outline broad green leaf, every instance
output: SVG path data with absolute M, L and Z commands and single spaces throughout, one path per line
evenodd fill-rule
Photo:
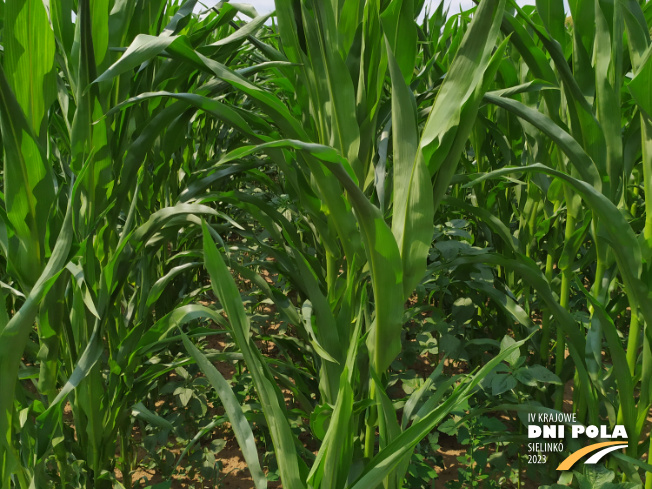
M 98 86 L 88 86 L 96 76 L 96 60 L 94 48 L 96 42 L 108 44 L 108 32 L 104 32 L 104 40 L 101 35 L 93 36 L 94 14 L 101 18 L 108 15 L 108 2 L 101 0 L 90 5 L 88 0 L 81 0 L 79 6 L 79 16 L 77 24 L 80 39 L 77 87 L 77 108 L 72 122 L 71 141 L 72 156 L 70 166 L 81 182 L 75 207 L 80 216 L 75 219 L 75 229 L 84 237 L 106 208 L 113 182 L 111 153 L 109 146 L 110 134 L 105 120 L 101 119 L 104 112 L 100 103 Z M 100 46 L 97 50 L 106 53 L 107 45 Z M 99 118 L 97 125 L 92 123 Z M 107 31 L 105 27 L 101 31 Z
M 174 35 L 188 23 L 188 18 L 193 13 L 193 9 L 196 8 L 197 0 L 186 0 L 176 12 L 170 20 L 161 34 L 161 36 Z
M 501 351 L 505 350 L 509 348 L 517 342 L 510 336 L 505 335 L 501 341 L 500 345 Z M 520 352 L 517 348 L 516 350 L 512 349 L 512 353 L 505 357 L 505 361 L 509 363 L 510 365 L 514 366 L 520 356 Z
M 394 205 L 392 223 L 392 231 L 398 244 L 403 266 L 403 293 L 406 300 L 411 294 L 414 288 L 421 280 L 425 272 L 427 255 L 429 250 L 433 232 L 434 206 L 429 174 L 418 145 L 418 133 L 416 104 L 413 96 L 403 79 L 387 38 L 386 40 L 392 88 L 393 180 L 394 190 L 393 199 Z
M 336 148 L 350 163 L 361 185 L 364 180 L 366 170 L 358 159 L 358 152 L 360 148 L 360 129 L 356 116 L 356 100 L 353 82 L 338 49 L 339 35 L 336 26 L 335 12 L 329 2 L 315 2 L 310 9 L 306 4 L 302 5 L 307 54 L 311 71 L 311 80 L 314 84 L 314 101 L 318 103 L 315 115 L 320 119 L 321 127 L 318 141 Z
M 615 13 L 619 10 L 619 4 L 609 6 L 608 2 L 597 1 L 595 5 L 596 25 L 596 31 L 594 47 L 594 55 L 596 86 L 597 119 L 603 132 L 606 146 L 606 172 L 602 177 L 609 198 L 613 201 L 619 198 L 615 193 L 621 185 L 623 168 L 622 157 L 621 110 L 620 92 L 621 88 L 622 56 L 622 43 L 623 33 L 619 22 L 613 25 Z
M 284 402 L 278 387 L 267 368 L 257 348 L 252 344 L 249 333 L 250 327 L 238 290 L 232 277 L 215 245 L 205 224 L 203 224 L 203 235 L 204 262 L 211 278 L 211 286 L 224 308 L 232 328 L 234 340 L 242 352 L 252 376 L 272 438 L 283 484 L 289 487 L 306 487 L 300 476 L 300 460 L 294 446 L 294 437 L 289 425 Z
M 92 21 L 91 29 L 93 40 L 92 42 L 95 62 L 99 66 L 103 65 L 108 52 L 109 44 L 109 12 L 110 0 L 92 0 L 90 16 Z
M 507 44 L 507 39 L 502 42 L 491 55 L 491 48 L 498 33 L 499 20 L 502 16 L 504 5 L 502 1 L 490 7 L 496 9 L 484 14 L 485 20 L 479 21 L 482 9 L 487 3 L 483 3 L 476 14 L 451 67 L 451 75 L 459 62 L 459 71 L 454 78 L 447 77 L 437 96 L 422 136 L 421 149 L 426 154 L 429 168 L 434 177 L 433 189 L 434 205 L 436 210 L 445 195 L 452 179 L 457 170 L 459 159 L 475 122 L 482 97 L 492 83 L 502 60 Z M 455 111 L 453 119 L 449 121 L 440 137 L 440 147 L 432 142 L 430 133 L 425 146 L 423 139 L 428 132 L 433 116 L 438 110 Z M 449 94 L 445 89 L 447 84 L 454 85 L 456 76 L 463 77 L 471 77 L 473 81 L 466 87 L 469 91 L 460 100 L 459 88 L 452 86 Z M 469 72 L 468 60 L 466 56 L 481 58 L 477 62 L 478 66 Z M 465 41 L 474 29 L 473 24 L 477 21 L 478 32 L 474 33 L 473 41 Z M 473 45 L 481 39 L 480 46 Z M 443 107 L 438 107 L 440 100 Z M 447 108 L 456 104 L 460 106 Z M 437 127 L 436 121 L 433 126 Z
M 0 121 L 3 137 L 4 161 L 4 201 L 7 218 L 12 227 L 8 229 L 9 238 L 8 251 L 12 259 L 9 263 L 10 268 L 27 290 L 37 281 L 45 262 L 46 250 L 45 237 L 50 210 L 55 198 L 54 176 L 44 150 L 38 142 L 16 99 L 7 82 L 4 71 L 0 68 Z
M 417 31 L 414 19 L 415 8 L 414 7 L 414 0 L 392 0 L 381 14 L 381 20 L 388 52 L 393 52 L 395 68 L 399 68 L 406 85 L 409 85 L 412 79 L 415 68 L 417 52 Z M 391 78 L 395 79 L 395 75 Z
M 527 385 L 533 386 L 540 382 L 541 383 L 549 383 L 561 385 L 562 383 L 560 379 L 554 374 L 543 366 L 541 365 L 532 365 L 519 368 L 514 373 L 514 375 L 517 379 L 520 382 Z
M 561 47 L 562 52 L 564 52 L 566 33 L 565 23 L 566 17 L 563 0 L 537 0 L 536 4 L 538 13 L 546 29 L 552 38 L 559 42 Z
M 628 37 L 628 47 L 633 69 L 636 73 L 642 64 L 644 55 L 650 44 L 650 35 L 645 16 L 640 4 L 634 0 L 626 0 L 621 3 L 625 26 Z
M 633 78 L 627 86 L 630 92 L 641 109 L 650 118 L 652 118 L 652 95 L 650 92 L 649 87 L 652 80 L 652 47 L 648 49 L 640 67 Z
M 504 0 L 491 0 L 481 2 L 466 33 L 454 60 L 438 93 L 421 137 L 420 146 L 431 175 L 437 172 L 446 159 L 457 161 L 463 145 L 459 141 L 466 142 L 469 133 L 459 134 L 457 128 L 461 121 L 463 110 L 481 83 L 495 43 L 503 13 Z M 475 111 L 465 116 L 475 119 Z
M 347 190 L 349 199 L 356 212 L 356 218 L 360 227 L 366 255 L 370 267 L 376 312 L 367 341 L 374 369 L 379 375 L 387 369 L 401 349 L 401 334 L 403 303 L 403 276 L 399 250 L 393 234 L 385 222 L 378 208 L 371 204 L 347 173 L 343 166 L 325 161 L 326 165 L 340 181 L 343 187 Z
M 491 383 L 492 395 L 494 396 L 498 396 L 516 387 L 517 385 L 517 379 L 513 375 L 509 374 L 505 374 L 501 373 L 494 376 Z
M 165 275 L 156 281 L 151 288 L 147 297 L 147 306 L 153 305 L 159 298 L 171 281 L 181 274 L 188 270 L 195 268 L 202 264 L 199 262 L 192 262 L 174 267 Z
M 142 419 L 151 425 L 156 426 L 162 429 L 173 430 L 173 425 L 169 421 L 153 412 L 146 407 L 142 402 L 138 402 L 133 406 L 132 411 L 132 415 L 138 417 Z
M 5 8 L 3 40 L 4 54 L 4 69 L 10 86 L 33 134 L 42 142 L 44 138 L 44 131 L 47 121 L 45 116 L 56 96 L 56 85 L 54 61 L 55 55 L 55 39 L 44 4 L 41 0 L 6 0 Z
M 242 451 L 256 488 L 263 489 L 267 488 L 267 482 L 260 465 L 253 432 L 249 423 L 229 384 L 203 353 L 195 347 L 185 334 L 180 333 L 184 346 L 206 376 L 218 395 L 228 417 L 239 445 Z
M 212 47 L 217 47 L 241 41 L 245 39 L 254 33 L 265 24 L 272 14 L 261 15 L 256 17 L 232 34 L 216 42 L 205 47 L 206 50 Z

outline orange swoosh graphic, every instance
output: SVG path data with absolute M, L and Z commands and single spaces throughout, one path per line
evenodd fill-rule
M 591 445 L 578 450 L 570 455 L 558 466 L 556 470 L 561 471 L 568 470 L 581 458 L 589 453 L 593 452 L 602 448 L 619 444 L 627 443 L 625 439 L 620 441 L 608 442 L 604 442 Z

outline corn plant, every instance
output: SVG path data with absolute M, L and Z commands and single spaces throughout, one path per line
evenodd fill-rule
M 42 2 L 9 1 L 3 4 L 3 60 L 0 81 L 3 102 L 1 112 L 4 157 L 2 230 L 3 274 L 1 346 L 3 399 L 1 409 L 0 482 L 3 487 L 46 487 L 48 463 L 56 463 L 56 479 L 62 488 L 76 480 L 82 487 L 111 487 L 114 481 L 116 442 L 121 455 L 125 486 L 130 488 L 132 410 L 151 388 L 150 381 L 173 367 L 143 365 L 143 353 L 155 351 L 158 338 L 143 334 L 175 304 L 160 300 L 158 279 L 174 270 L 168 260 L 171 250 L 185 247 L 180 229 L 199 222 L 197 216 L 219 214 L 207 206 L 177 202 L 184 184 L 179 172 L 192 171 L 194 146 L 184 137 L 194 115 L 186 102 L 156 107 L 134 106 L 118 113 L 109 109 L 132 92 L 203 84 L 190 67 L 177 67 L 170 59 L 105 84 L 96 77 L 121 55 L 111 48 L 122 46 L 141 36 L 173 36 L 179 29 L 189 29 L 196 43 L 209 44 L 214 38 L 226 39 L 237 10 L 229 6 L 200 26 L 192 16 L 195 1 L 181 5 L 162 2 L 53 2 L 47 10 Z M 227 40 L 217 59 L 225 59 L 245 35 L 236 35 Z M 64 405 L 69 406 L 75 431 L 64 420 Z M 200 90 L 220 93 L 221 87 L 206 87 Z
M 568 18 L 561 1 L 543 1 L 526 8 L 511 0 L 482 0 L 472 10 L 449 16 L 441 2 L 432 12 L 423 0 L 277 1 L 275 14 L 260 15 L 250 6 L 221 2 L 204 12 L 197 1 L 6 0 L 2 5 L 1 123 L 3 160 L 0 362 L 1 409 L 0 480 L 3 487 L 131 487 L 137 452 L 132 434 L 137 422 L 179 434 L 172 422 L 157 411 L 161 383 L 179 368 L 195 364 L 212 387 L 232 429 L 256 488 L 267 488 L 270 466 L 260 453 L 271 450 L 283 488 L 404 488 L 417 446 L 434 428 L 449 429 L 490 410 L 562 410 L 565 383 L 573 382 L 573 408 L 582 423 L 625 424 L 631 442 L 626 454 L 616 454 L 608 465 L 624 482 L 642 483 L 641 472 L 652 468 L 641 460 L 651 441 L 644 425 L 650 408 L 650 248 L 652 225 L 646 197 L 650 186 L 650 10 L 646 2 L 572 0 Z M 432 325 L 437 354 L 428 375 L 401 397 L 394 390 L 416 336 Z M 251 384 L 251 395 L 244 399 L 211 361 L 237 359 L 240 373 Z M 225 332 L 236 351 L 206 354 L 196 339 Z M 468 371 L 457 376 L 445 371 L 445 357 L 457 357 L 464 350 Z M 177 464 L 216 423 L 201 424 Z M 273 307 L 272 324 L 262 325 L 254 303 Z M 511 444 L 518 446 L 521 424 L 515 416 Z M 314 454 L 298 435 L 320 442 Z M 526 369 L 539 372 L 539 379 L 518 377 Z M 273 343 L 275 355 L 265 355 L 263 343 Z
M 383 375 L 399 351 L 403 305 L 424 273 L 434 211 L 451 179 L 480 103 L 504 50 L 504 45 L 491 57 L 503 6 L 499 1 L 483 4 L 466 33 L 422 131 L 417 128 L 416 104 L 408 86 L 412 79 L 416 55 L 417 27 L 414 20 L 422 5 L 396 1 L 388 5 L 362 3 L 301 5 L 279 2 L 277 12 L 282 51 L 273 52 L 274 58 L 300 65 L 277 68 L 295 86 L 295 102 L 304 114 L 298 121 L 281 102 L 209 57 L 189 48 L 182 35 L 136 39 L 121 58 L 97 79 L 102 84 L 165 51 L 213 72 L 218 78 L 246 94 L 270 122 L 269 134 L 279 130 L 281 139 L 240 126 L 258 145 L 238 147 L 215 162 L 215 170 L 265 150 L 287 179 L 286 191 L 304 205 L 314 225 L 315 241 L 325 262 L 317 263 L 305 256 L 293 226 L 262 203 L 245 197 L 244 202 L 257 208 L 256 216 L 282 248 L 274 249 L 261 240 L 260 244 L 307 297 L 302 307 L 303 320 L 319 363 L 320 393 L 339 421 L 329 425 L 321 450 L 310 471 L 296 454 L 280 392 L 274 388 L 273 376 L 248 339 L 249 326 L 241 306 L 233 303 L 236 289 L 219 278 L 227 273 L 213 247 L 208 229 L 204 231 L 204 257 L 216 293 L 230 320 L 234 338 L 244 355 L 258 393 L 274 445 L 283 484 L 290 486 L 340 487 L 350 479 L 356 457 L 369 460 L 353 485 L 399 484 L 407 468 L 411 448 L 489 371 L 485 368 L 478 377 L 413 426 L 400 428 L 395 411 L 384 391 Z M 373 143 L 380 125 L 393 128 L 393 194 L 390 202 L 382 180 L 373 185 L 374 157 L 378 158 L 378 175 L 385 171 Z M 205 176 L 180 197 L 183 202 L 223 201 L 228 196 L 208 191 L 213 176 Z M 361 396 L 371 402 L 363 419 L 353 414 L 353 402 Z M 391 99 L 385 99 L 382 87 L 387 69 L 393 86 Z M 352 14 L 365 26 L 362 40 L 355 40 L 358 23 L 347 24 Z M 177 324 L 200 313 L 215 318 L 199 306 L 178 319 Z M 345 53 L 359 49 L 359 60 L 347 68 Z M 356 362 L 361 335 L 368 361 Z M 375 202 L 391 213 L 391 227 Z M 224 390 L 224 384 L 211 369 L 217 388 Z M 369 309 L 366 297 L 373 294 L 375 307 Z M 244 440 L 252 436 L 245 428 L 238 438 Z M 166 94 L 152 93 L 131 100 L 155 97 Z M 393 448 L 403 446 L 399 457 Z
M 601 2 L 570 2 L 572 21 L 569 27 L 561 2 L 538 3 L 536 10 L 525 11 L 513 3 L 514 15 L 505 15 L 501 29 L 510 39 L 516 60 L 530 72 L 511 82 L 523 84 L 520 97 L 508 91 L 487 93 L 484 100 L 498 109 L 487 108 L 487 116 L 494 128 L 501 132 L 501 118 L 514 116 L 523 122 L 524 144 L 517 168 L 511 154 L 506 167 L 489 173 L 474 182 L 520 170 L 526 171 L 526 186 L 521 187 L 518 207 L 520 252 L 538 261 L 547 280 L 536 287 L 532 282 L 524 288 L 550 288 L 559 273 L 558 304 L 544 308 L 540 353 L 543 362 L 551 354 L 550 339 L 556 322 L 555 371 L 564 379 L 566 348 L 575 368 L 575 409 L 581 419 L 595 424 L 606 411 L 612 424 L 623 423 L 635 441 L 644 436 L 643 421 L 649 410 L 649 335 L 642 325 L 649 322 L 649 287 L 645 231 L 649 215 L 637 220 L 639 192 L 634 181 L 647 171 L 645 112 L 638 100 L 645 75 L 639 75 L 650 38 L 644 12 L 648 8 L 635 2 L 608 4 Z M 631 311 L 625 344 L 621 341 L 613 321 L 626 310 Z M 574 308 L 587 309 L 586 332 L 561 311 Z M 592 266 L 589 293 L 574 277 L 588 265 Z M 540 232 L 537 227 L 552 219 L 563 225 L 564 247 L 555 247 L 562 234 L 558 226 Z M 634 459 L 640 458 L 642 446 L 631 442 L 627 454 Z M 636 480 L 630 460 L 618 459 L 622 470 Z M 535 257 L 531 252 L 538 238 L 549 248 Z M 607 351 L 612 363 L 606 372 L 602 367 L 601 351 Z M 562 409 L 563 388 L 556 390 L 554 407 Z M 509 208 L 500 220 L 511 220 Z M 615 384 L 604 380 L 610 374 L 616 379 Z

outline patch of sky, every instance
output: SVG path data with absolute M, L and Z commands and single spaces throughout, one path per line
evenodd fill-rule
M 476 4 L 471 0 L 444 0 L 445 8 L 447 8 L 449 15 L 453 15 L 467 9 L 471 8 Z M 274 0 L 242 0 L 240 3 L 250 4 L 256 9 L 259 14 L 265 14 L 271 12 L 274 8 Z M 218 0 L 205 0 L 200 2 L 204 7 L 210 7 L 218 3 Z M 517 0 L 518 5 L 533 5 L 536 0 Z M 428 0 L 431 10 L 434 10 L 439 4 L 441 0 Z M 564 0 L 565 5 L 567 6 L 567 0 Z

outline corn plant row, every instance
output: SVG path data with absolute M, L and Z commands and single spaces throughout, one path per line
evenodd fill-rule
M 561 474 L 551 465 L 521 470 L 526 413 L 572 410 L 581 424 L 625 425 L 629 448 L 608 458 L 605 477 L 629 487 L 652 489 L 649 424 L 652 380 L 652 210 L 645 197 L 652 191 L 652 53 L 650 34 L 652 8 L 647 1 L 570 0 L 541 0 L 526 8 L 511 0 L 482 0 L 468 12 L 446 12 L 443 1 L 433 9 L 422 0 L 275 0 L 275 13 L 260 15 L 250 5 L 222 2 L 207 10 L 197 0 L 5 0 L 1 5 L 0 118 L 4 167 L 0 211 L 0 488 L 140 488 L 132 476 L 141 461 L 134 431 L 181 435 L 178 418 L 161 411 L 166 382 L 191 368 L 212 387 L 222 420 L 228 420 L 255 488 L 266 488 L 273 472 L 284 488 L 352 489 L 418 487 L 413 475 L 424 443 L 434 432 L 451 432 L 489 413 L 508 411 L 511 429 L 495 438 L 515 469 L 516 488 L 526 476 L 545 484 L 584 485 L 592 467 Z M 219 422 L 201 420 L 171 470 L 178 475 L 186 456 Z M 245 397 L 215 364 L 233 362 L 249 386 Z M 411 371 L 410 351 L 427 337 L 416 358 L 427 362 L 423 379 Z M 232 348 L 208 352 L 206 337 L 226 337 Z M 253 303 L 266 304 L 272 311 L 263 329 Z M 462 361 L 462 372 L 450 372 L 451 362 Z M 272 342 L 274 356 L 260 345 Z

